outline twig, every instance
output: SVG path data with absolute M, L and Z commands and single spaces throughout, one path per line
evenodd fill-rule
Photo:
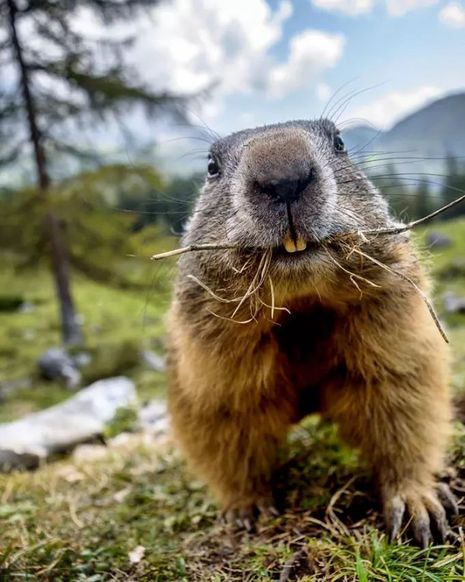
M 449 343 L 448 337 L 440 321 L 430 300 L 421 288 L 409 277 L 403 273 L 388 266 L 367 254 L 355 248 L 352 251 L 364 257 L 388 272 L 397 276 L 403 279 L 413 286 L 415 290 L 419 293 L 425 303 L 434 322 L 445 342 Z
M 258 295 L 257 297 L 260 303 L 265 307 L 270 309 L 271 313 L 271 320 L 274 320 L 275 311 L 283 311 L 291 315 L 291 311 L 286 307 L 276 306 L 275 301 L 274 287 L 270 276 L 268 276 L 270 286 L 271 300 L 271 305 L 262 300 Z
M 442 213 L 465 201 L 465 194 L 424 217 L 410 222 L 406 224 L 391 228 L 385 228 L 361 230 L 354 232 L 342 233 L 336 236 L 330 236 L 325 240 L 332 241 L 342 239 L 349 236 L 358 236 L 362 238 L 364 242 L 368 242 L 365 235 L 399 234 L 411 230 L 417 226 L 428 221 Z M 150 260 L 159 260 L 176 256 L 191 252 L 203 251 L 226 250 L 232 250 L 240 248 L 236 245 L 226 244 L 218 244 L 210 243 L 208 244 L 195 244 L 165 252 L 153 255 Z
M 229 250 L 239 248 L 235 245 L 219 244 L 194 244 L 188 246 L 157 254 L 153 255 L 150 260 L 159 260 L 171 257 L 176 256 L 190 252 L 202 251 L 223 250 Z
M 348 537 L 350 533 L 348 529 L 345 525 L 337 516 L 335 512 L 334 508 L 337 502 L 344 492 L 348 490 L 355 480 L 356 479 L 355 475 L 348 480 L 346 484 L 333 495 L 327 507 L 326 512 L 326 516 L 332 524 L 339 532 Z
M 442 213 L 452 208 L 465 200 L 465 194 L 460 197 L 422 218 L 401 226 L 392 228 L 363 230 L 356 233 L 349 233 L 352 234 L 364 235 L 379 234 L 398 234 L 410 230 L 423 223 L 428 221 Z
M 78 518 L 75 506 L 70 500 L 68 504 L 69 506 L 69 510 L 70 516 L 72 520 L 79 529 L 81 529 L 84 527 L 84 523 Z

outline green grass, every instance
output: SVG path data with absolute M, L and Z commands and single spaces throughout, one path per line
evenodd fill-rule
M 465 220 L 457 220 L 443 223 L 435 223 L 427 228 L 415 233 L 415 240 L 422 253 L 427 264 L 429 264 L 434 284 L 434 297 L 438 312 L 443 318 L 447 326 L 448 335 L 450 339 L 454 361 L 453 374 L 453 387 L 460 392 L 465 392 L 465 315 L 448 316 L 442 312 L 442 296 L 447 291 L 452 291 L 461 297 L 465 297 L 465 276 L 457 277 L 453 279 L 444 278 L 443 273 L 451 265 L 458 261 L 465 260 Z M 447 248 L 429 251 L 425 250 L 425 241 L 428 233 L 433 231 L 443 233 L 451 238 L 453 244 Z
M 112 444 L 96 459 L 67 459 L 46 466 L 32 474 L 19 473 L 0 477 L 0 487 L 3 492 L 0 519 L 2 526 L 2 553 L 0 560 L 1 580 L 192 580 L 205 581 L 276 580 L 289 558 L 298 550 L 304 550 L 305 560 L 298 580 L 388 580 L 399 581 L 412 580 L 457 581 L 463 579 L 465 555 L 460 547 L 437 547 L 422 551 L 408 545 L 388 544 L 383 533 L 377 505 L 366 474 L 354 455 L 341 444 L 333 427 L 311 418 L 293 434 L 289 448 L 290 460 L 277 476 L 278 491 L 283 495 L 286 511 L 282 516 L 260 526 L 255 535 L 239 534 L 216 522 L 215 509 L 203 487 L 188 477 L 181 462 L 168 445 L 155 447 L 134 435 L 121 445 Z M 146 549 L 140 564 L 130 564 L 129 553 L 140 545 Z M 333 498 L 333 514 L 326 514 L 326 508 Z M 465 432 L 460 428 L 458 441 L 465 439 Z
M 108 428 L 109 446 L 97 446 L 95 459 L 76 455 L 47 464 L 35 472 L 0 475 L 0 580 L 100 581 L 119 580 L 226 582 L 278 580 L 287 562 L 291 581 L 437 581 L 460 581 L 465 577 L 465 551 L 462 544 L 420 550 L 407 544 L 389 544 L 385 538 L 379 505 L 368 475 L 354 452 L 341 443 L 333 426 L 312 417 L 290 434 L 287 457 L 275 478 L 278 500 L 284 513 L 269 523 L 261 523 L 254 535 L 235 532 L 217 523 L 214 504 L 205 489 L 190 477 L 169 443 L 156 443 L 135 434 L 119 440 L 110 438 L 132 420 L 126 412 Z M 164 318 L 170 295 L 166 283 L 172 277 L 154 269 L 146 275 L 155 281 L 146 292 L 114 289 L 79 278 L 75 279 L 76 300 L 84 321 L 87 349 L 93 354 L 93 363 L 85 373 L 87 380 L 114 373 L 125 373 L 135 380 L 141 400 L 164 394 L 164 377 L 141 367 L 137 354 L 143 347 L 162 351 Z M 41 381 L 35 374 L 37 356 L 50 346 L 59 344 L 59 329 L 53 289 L 46 271 L 14 273 L 6 267 L 0 272 L 0 289 L 11 297 L 18 293 L 34 305 L 33 311 L 24 313 L 0 312 L 0 382 L 31 378 L 32 385 L 7 392 L 0 406 L 0 420 L 8 420 L 67 398 L 70 393 L 58 384 Z M 446 319 L 454 353 L 453 387 L 458 392 L 465 392 L 465 316 Z M 465 221 L 433 227 L 452 235 L 454 247 L 431 253 L 432 270 L 437 275 L 458 256 L 465 256 Z M 460 498 L 465 490 L 465 427 L 458 422 L 450 452 L 452 471 L 446 476 Z M 451 281 L 439 280 L 436 289 L 436 302 L 440 313 L 441 294 L 448 288 L 465 295 L 465 277 Z M 140 563 L 131 563 L 128 554 L 138 546 L 145 547 Z M 465 526 L 465 519 L 461 516 L 454 525 L 456 533 Z M 420 247 L 425 233 L 417 234 Z
M 137 382 L 140 398 L 145 399 L 163 392 L 164 378 L 160 375 L 145 369 L 139 363 L 139 352 L 143 349 L 153 349 L 158 352 L 163 351 L 163 336 L 164 318 L 169 302 L 169 290 L 159 280 L 159 272 L 153 267 L 153 284 L 149 284 L 146 291 L 121 290 L 108 287 L 76 276 L 74 282 L 75 296 L 79 314 L 82 318 L 86 349 L 92 356 L 92 362 L 89 367 L 83 370 L 84 380 L 90 382 L 99 378 L 124 373 L 134 378 Z M 57 403 L 70 395 L 68 390 L 63 386 L 41 380 L 37 374 L 37 359 L 47 348 L 60 345 L 60 330 L 54 292 L 49 274 L 45 269 L 17 274 L 7 267 L 0 272 L 0 289 L 8 289 L 8 293 L 20 293 L 27 303 L 32 304 L 32 310 L 24 312 L 0 312 L 0 384 L 31 380 L 32 387 L 13 389 L 5 395 L 0 407 L 0 421 L 10 420 L 31 411 Z

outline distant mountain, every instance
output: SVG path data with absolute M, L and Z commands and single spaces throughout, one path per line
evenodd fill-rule
M 344 141 L 349 152 L 354 153 L 362 150 L 371 151 L 373 145 L 383 132 L 380 130 L 368 125 L 359 125 L 347 130 L 343 132 Z
M 426 156 L 443 156 L 447 155 L 460 156 L 465 156 L 465 93 L 448 96 L 436 101 L 414 113 L 399 122 L 389 131 L 383 134 L 379 140 L 378 145 L 381 149 L 394 151 L 402 149 L 411 150 Z
M 465 93 L 459 93 L 440 99 L 428 105 L 398 122 L 392 129 L 384 132 L 368 126 L 357 126 L 342 133 L 350 152 L 365 153 L 368 158 L 373 154 L 377 158 L 389 158 L 389 162 L 393 164 L 397 171 L 421 173 L 440 173 L 444 166 L 444 158 L 451 155 L 465 160 Z
M 359 158 L 363 155 L 374 158 L 373 164 L 377 171 L 382 171 L 380 159 L 386 160 L 386 165 L 392 164 L 398 172 L 411 172 L 416 174 L 441 173 L 444 168 L 444 159 L 449 155 L 465 159 L 465 93 L 458 93 L 437 100 L 402 119 L 387 132 L 370 125 L 359 125 L 342 132 L 348 151 Z M 206 152 L 193 155 L 191 151 L 197 149 L 190 140 L 173 141 L 167 144 L 161 144 L 157 149 L 157 164 L 169 174 L 187 174 L 204 169 Z

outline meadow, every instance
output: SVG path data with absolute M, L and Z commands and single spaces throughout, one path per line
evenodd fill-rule
M 100 581 L 113 580 L 179 581 L 373 581 L 460 581 L 465 575 L 464 515 L 454 522 L 455 543 L 421 550 L 407 543 L 388 543 L 384 533 L 380 509 L 368 474 L 355 453 L 339 440 L 335 427 L 311 416 L 290 435 L 287 453 L 275 478 L 280 517 L 259 525 L 256 534 L 238 533 L 217 522 L 215 504 L 201 484 L 191 478 L 172 444 L 131 433 L 131 425 L 121 427 L 125 434 L 108 438 L 106 445 L 98 444 L 86 455 L 73 455 L 52 460 L 33 472 L 16 472 L 0 475 L 0 580 Z M 92 363 L 84 372 L 85 383 L 122 373 L 135 380 L 140 401 L 165 397 L 165 377 L 142 366 L 138 355 L 143 348 L 163 352 L 164 323 L 175 262 L 162 269 L 141 258 L 138 276 L 149 282 L 144 288 L 120 288 L 96 282 L 76 273 L 73 279 L 77 305 Z M 35 361 L 46 348 L 59 344 L 59 328 L 52 284 L 45 267 L 16 270 L 6 262 L 0 274 L 0 290 L 10 296 L 21 295 L 29 308 L 0 314 L 0 420 L 4 422 L 64 400 L 71 393 L 62 386 L 38 378 Z M 453 241 L 450 247 L 423 253 L 434 275 L 436 308 L 447 327 L 453 350 L 453 387 L 460 416 L 465 388 L 465 315 L 445 315 L 441 298 L 447 290 L 465 297 L 465 220 L 438 223 L 415 234 L 420 249 L 429 230 L 446 233 Z M 450 465 L 442 478 L 450 483 L 465 510 L 465 427 L 458 419 L 450 449 Z M 173 243 L 170 239 L 143 248 L 147 255 Z

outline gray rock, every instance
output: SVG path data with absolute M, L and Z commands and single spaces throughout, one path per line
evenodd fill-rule
M 452 239 L 446 235 L 440 232 L 432 231 L 427 235 L 426 240 L 426 244 L 429 248 L 433 249 L 437 249 L 446 248 L 450 247 L 453 243 Z
M 73 357 L 73 362 L 75 363 L 78 368 L 84 368 L 89 365 L 92 361 L 92 356 L 87 352 L 78 352 L 77 354 L 73 354 L 72 359 Z
M 142 351 L 141 356 L 142 361 L 149 369 L 159 372 L 164 372 L 166 367 L 165 364 L 165 359 L 161 356 L 152 351 Z
M 450 291 L 443 294 L 443 302 L 444 310 L 449 314 L 453 314 L 460 313 L 465 314 L 465 297 L 461 297 L 457 296 L 454 292 Z
M 138 419 L 137 428 L 144 432 L 159 434 L 168 434 L 170 421 L 166 401 L 162 400 L 153 400 L 144 405 L 140 410 L 138 414 Z
M 38 363 L 39 371 L 44 378 L 50 380 L 64 380 L 68 388 L 75 389 L 80 385 L 81 379 L 81 375 L 75 362 L 71 356 L 62 348 L 53 347 L 40 356 Z
M 0 425 L 0 467 L 3 471 L 18 467 L 30 468 L 37 466 L 41 460 L 47 458 L 50 454 L 69 450 L 80 443 L 87 442 L 101 435 L 106 424 L 112 419 L 119 408 L 133 406 L 136 402 L 136 393 L 134 383 L 126 377 L 117 377 L 98 381 L 82 390 L 75 396 L 60 404 L 36 413 L 31 414 L 17 421 Z

